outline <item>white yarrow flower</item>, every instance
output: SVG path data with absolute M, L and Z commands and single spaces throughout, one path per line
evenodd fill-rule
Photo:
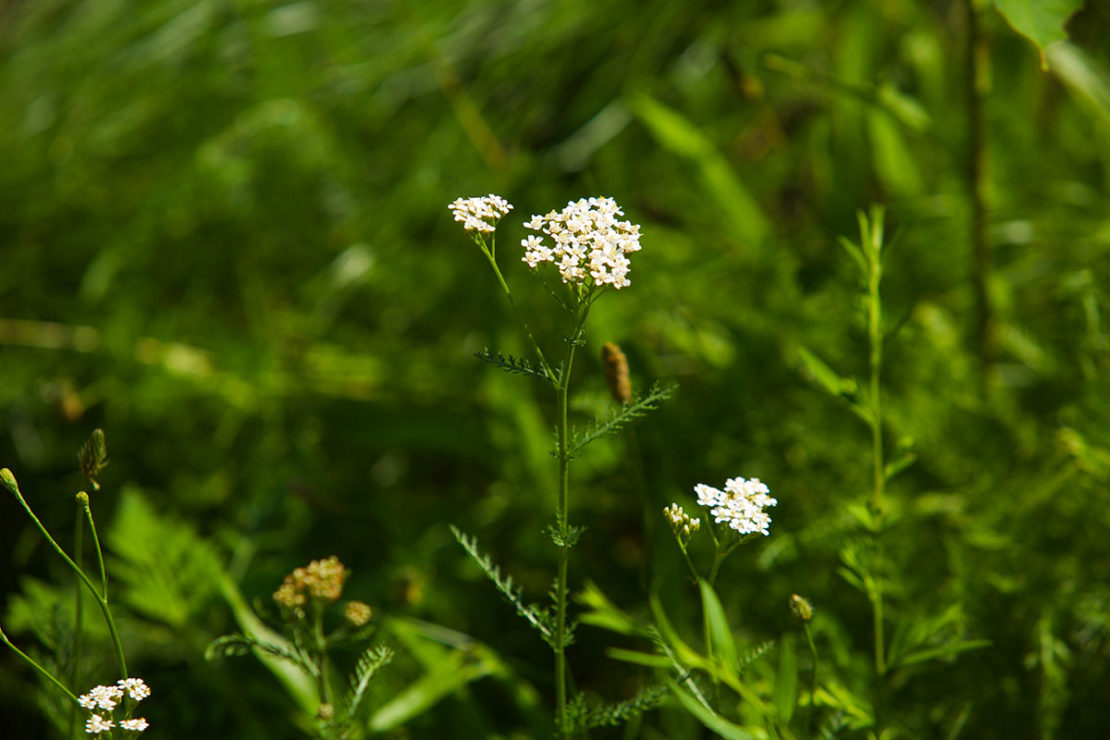
M 118 680 L 117 685 L 121 691 L 126 691 L 129 697 L 134 701 L 138 702 L 150 696 L 150 689 L 141 678 L 129 678 Z
M 742 535 L 758 532 L 766 536 L 769 532 L 769 525 L 773 521 L 763 509 L 777 505 L 777 500 L 769 496 L 769 488 L 757 478 L 749 479 L 738 477 L 727 480 L 724 491 L 699 483 L 694 487 L 699 505 L 709 507 L 715 522 L 727 524 Z
M 610 285 L 617 289 L 630 285 L 627 275 L 631 266 L 626 254 L 641 250 L 639 242 L 639 225 L 616 219 L 624 214 L 612 198 L 592 198 L 569 202 L 562 211 L 534 216 L 524 224 L 525 228 L 551 236 L 554 247 L 545 246 L 542 237 L 530 236 L 521 242 L 526 251 L 523 260 L 533 269 L 544 261 L 556 264 L 564 283 L 584 284 L 590 278 L 594 285 Z
M 462 223 L 465 230 L 486 233 L 494 232 L 498 221 L 514 207 L 504 199 L 493 194 L 484 197 L 458 198 L 447 207 L 454 213 L 454 220 Z
M 118 686 L 109 686 L 99 685 L 91 689 L 89 693 L 79 698 L 79 701 L 84 708 L 88 709 L 92 709 L 98 706 L 100 709 L 111 712 L 123 696 L 123 690 Z
M 85 726 L 85 732 L 88 734 L 98 734 L 109 731 L 114 727 L 114 723 L 110 719 L 106 719 L 97 714 L 93 714 L 88 719 Z
M 124 720 L 119 722 L 119 727 L 122 729 L 134 732 L 141 732 L 149 727 L 149 723 L 143 718 L 133 718 L 135 719 Z

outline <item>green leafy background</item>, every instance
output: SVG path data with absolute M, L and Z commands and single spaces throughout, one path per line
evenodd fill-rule
M 1110 286 L 1110 12 L 1103 3 L 1003 4 L 981 11 L 992 71 L 985 113 L 994 341 L 987 369 L 974 339 L 965 2 L 936 2 L 457 2 L 198 0 L 17 1 L 0 7 L 0 465 L 12 468 L 38 514 L 68 547 L 79 480 L 73 454 L 95 426 L 105 428 L 111 462 L 93 499 L 132 669 L 155 689 L 145 708 L 157 737 L 303 738 L 295 686 L 252 659 L 203 661 L 210 639 L 241 628 L 293 567 L 336 553 L 353 571 L 346 593 L 371 604 L 397 657 L 374 683 L 372 728 L 400 737 L 548 737 L 551 655 L 467 560 L 447 525 L 471 532 L 532 600 L 542 601 L 552 578 L 552 399 L 542 386 L 474 360 L 482 348 L 528 356 L 489 268 L 445 210 L 454 197 L 498 192 L 517 206 L 501 228 L 501 264 L 543 343 L 560 342 L 559 310 L 514 254 L 524 219 L 585 195 L 612 195 L 645 233 L 626 290 L 602 298 L 592 315 L 573 405 L 580 430 L 606 403 L 598 351 L 613 340 L 629 355 L 635 389 L 677 381 L 679 392 L 628 434 L 591 445 L 573 467 L 573 520 L 588 527 L 572 562 L 627 612 L 648 620 L 653 587 L 688 640 L 700 629 L 700 601 L 658 512 L 673 500 L 692 508 L 694 483 L 759 476 L 779 500 L 770 537 L 730 558 L 717 585 L 740 651 L 795 633 L 787 603 L 794 592 L 811 599 L 827 689 L 869 693 L 870 608 L 850 580 L 857 505 L 869 488 L 868 430 L 822 388 L 866 373 L 866 337 L 855 272 L 836 239 L 856 234 L 855 212 L 877 202 L 887 206 L 885 407 L 889 458 L 912 447 L 914 462 L 889 484 L 891 646 L 909 656 L 953 640 L 988 640 L 990 646 L 904 667 L 891 679 L 888 724 L 905 737 L 1100 737 L 1108 735 L 1110 519 L 1110 342 L 1103 317 Z M 0 618 L 8 635 L 44 658 L 68 640 L 71 582 L 10 497 L 0 500 Z M 625 699 L 658 677 L 606 656 L 614 636 L 584 624 L 570 653 L 576 684 L 592 701 Z M 18 738 L 52 737 L 61 706 L 10 653 L 0 654 L 0 710 Z M 680 691 L 639 726 L 643 738 L 702 737 Z M 84 687 L 113 679 L 105 631 L 87 603 L 91 645 Z

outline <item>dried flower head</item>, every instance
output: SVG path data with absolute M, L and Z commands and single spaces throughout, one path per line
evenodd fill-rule
M 89 438 L 82 446 L 77 455 L 80 470 L 85 479 L 91 483 L 94 490 L 99 490 L 98 477 L 101 471 L 108 463 L 105 435 L 100 428 L 94 430 Z
M 349 601 L 345 607 L 344 614 L 347 621 L 354 627 L 362 627 L 370 621 L 372 614 L 372 610 L 370 606 L 360 601 Z
M 727 522 L 730 527 L 743 535 L 758 532 L 764 535 L 769 535 L 768 527 L 772 520 L 768 514 L 763 511 L 764 508 L 777 505 L 777 500 L 769 496 L 769 488 L 756 478 L 748 480 L 740 477 L 727 480 L 724 491 L 702 484 L 697 484 L 695 488 L 698 504 L 709 508 L 717 523 Z
M 601 356 L 605 371 L 607 385 L 611 395 L 619 403 L 626 404 L 631 401 L 631 389 L 628 363 L 627 358 L 618 345 L 607 341 L 603 346 Z
M 447 207 L 454 213 L 454 220 L 462 223 L 465 230 L 486 233 L 494 232 L 498 221 L 513 209 L 512 205 L 502 198 L 493 194 L 484 197 L 458 198 Z
M 543 216 L 535 215 L 523 226 L 551 237 L 554 245 L 549 247 L 542 236 L 529 236 L 521 242 L 525 249 L 524 261 L 533 269 L 543 262 L 556 263 L 564 283 L 603 285 L 612 285 L 616 290 L 631 284 L 627 277 L 631 265 L 626 254 L 641 250 L 639 226 L 619 219 L 623 212 L 612 198 L 591 198 L 570 202 L 561 212 L 552 211 Z
M 309 598 L 326 603 L 337 601 L 340 597 L 348 571 L 335 555 L 325 559 L 312 561 L 308 566 L 296 569 L 286 577 L 274 596 L 275 601 L 281 606 L 292 609 L 304 606 Z
M 690 537 L 700 528 L 700 519 L 690 517 L 678 503 L 674 503 L 663 509 L 664 516 L 668 520 L 675 535 L 680 541 L 684 545 L 689 542 Z

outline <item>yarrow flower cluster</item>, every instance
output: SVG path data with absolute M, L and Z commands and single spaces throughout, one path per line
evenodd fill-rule
M 304 606 L 309 597 L 322 602 L 335 602 L 340 598 L 348 571 L 335 555 L 325 559 L 312 561 L 308 566 L 295 569 L 292 573 L 286 576 L 282 584 L 274 594 L 275 601 L 280 605 L 291 609 Z
M 483 233 L 491 233 L 495 231 L 496 223 L 514 207 L 504 199 L 493 194 L 484 197 L 458 198 L 447 207 L 454 213 L 454 220 L 462 223 L 465 231 L 475 231 Z
M 117 721 L 112 718 L 111 714 L 126 695 L 132 702 L 137 703 L 150 696 L 150 689 L 141 678 L 120 679 L 114 686 L 98 685 L 77 699 L 83 708 L 92 712 L 85 723 L 85 733 L 93 735 L 109 732 L 116 726 L 123 730 L 138 733 L 148 728 L 150 724 L 143 718 L 128 718 Z
M 550 236 L 555 245 L 549 247 L 541 236 L 531 235 L 520 242 L 526 251 L 523 259 L 532 269 L 544 262 L 556 263 L 564 283 L 584 284 L 590 278 L 595 285 L 612 285 L 616 290 L 631 284 L 627 277 L 631 265 L 626 254 L 640 250 L 640 225 L 617 219 L 623 212 L 612 198 L 592 198 L 569 202 L 561 212 L 552 211 L 543 216 L 535 215 L 524 224 L 525 228 Z
M 769 488 L 757 478 L 749 479 L 738 477 L 727 480 L 724 491 L 704 484 L 696 484 L 695 489 L 698 504 L 710 508 L 710 513 L 717 523 L 727 522 L 729 526 L 743 535 L 757 532 L 765 535 L 769 534 L 768 528 L 772 520 L 763 509 L 777 505 L 777 500 L 769 496 Z

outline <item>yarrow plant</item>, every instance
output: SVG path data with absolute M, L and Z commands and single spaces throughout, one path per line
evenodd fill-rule
M 252 652 L 275 657 L 292 664 L 314 683 L 319 702 L 315 713 L 316 737 L 325 740 L 360 737 L 359 716 L 364 707 L 371 681 L 379 669 L 392 661 L 393 651 L 383 645 L 367 648 L 355 665 L 347 692 L 337 692 L 333 679 L 333 663 L 329 654 L 336 648 L 365 644 L 375 629 L 370 623 L 372 611 L 370 606 L 360 601 L 347 601 L 344 606 L 342 622 L 328 632 L 327 613 L 330 607 L 340 601 L 349 571 L 335 555 L 314 561 L 287 574 L 272 597 L 279 610 L 286 641 L 274 633 L 265 639 L 245 634 L 226 635 L 213 641 L 206 651 L 206 658 L 237 656 Z
M 453 529 L 456 537 L 518 611 L 548 642 L 555 653 L 555 720 L 558 737 L 566 738 L 592 725 L 581 711 L 581 697 L 575 698 L 574 711 L 568 712 L 566 648 L 573 642 L 574 624 L 567 620 L 568 568 L 569 551 L 576 543 L 583 529 L 569 525 L 569 466 L 574 452 L 604 434 L 616 431 L 669 395 L 672 389 L 654 389 L 639 400 L 632 399 L 626 366 L 615 393 L 622 405 L 619 411 L 572 438 L 568 417 L 569 384 L 576 350 L 583 342 L 586 321 L 592 304 L 610 288 L 617 291 L 630 286 L 628 255 L 640 250 L 640 226 L 620 218 L 625 214 L 611 197 L 592 197 L 569 202 L 564 209 L 534 216 L 522 226 L 536 232 L 520 241 L 524 254 L 520 259 L 535 271 L 550 263 L 556 267 L 566 291 L 551 290 L 569 316 L 569 330 L 564 336 L 561 363 L 550 364 L 518 306 L 496 260 L 496 224 L 514 207 L 502 198 L 492 194 L 483 198 L 459 198 L 448 206 L 484 254 L 516 314 L 539 363 L 483 352 L 477 356 L 506 370 L 544 380 L 555 390 L 557 439 L 555 447 L 557 490 L 555 521 L 548 531 L 557 549 L 557 576 L 552 594 L 554 615 L 546 609 L 524 604 L 510 578 L 504 577 L 493 563 L 479 552 L 475 540 Z

